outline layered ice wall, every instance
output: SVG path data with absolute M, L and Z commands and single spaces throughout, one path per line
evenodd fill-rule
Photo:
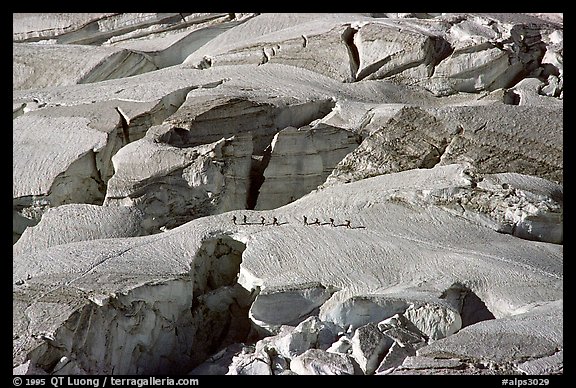
M 71 268 L 68 276 L 58 273 L 49 275 L 35 260 L 38 256 L 27 257 L 31 261 L 27 271 L 16 271 L 15 276 L 26 280 L 17 282 L 14 297 L 14 312 L 17 317 L 14 324 L 15 361 L 23 357 L 50 374 L 133 374 L 184 373 L 205 359 L 215 349 L 245 338 L 250 329 L 247 312 L 252 296 L 236 283 L 242 259 L 243 244 L 224 235 L 203 240 L 191 263 L 179 262 L 185 266 L 191 266 L 189 271 L 180 273 L 168 260 L 161 275 L 156 275 L 153 280 L 144 280 L 147 263 L 136 260 L 132 274 L 115 274 L 101 269 L 122 258 L 96 258 L 96 263 L 79 263 Z M 96 287 L 87 288 L 96 274 L 101 273 Z M 46 277 L 57 280 L 53 286 L 44 283 Z M 35 322 L 40 316 L 53 316 L 47 321 Z M 28 296 L 39 292 L 42 296 L 30 301 Z M 82 244 L 75 244 L 81 250 Z

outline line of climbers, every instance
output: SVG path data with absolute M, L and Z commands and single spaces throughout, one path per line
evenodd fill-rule
M 343 226 L 347 228 L 351 228 L 351 221 L 349 220 L 345 220 L 345 223 L 336 225 L 334 220 L 333 218 L 329 218 L 330 221 L 321 223 L 317 218 L 312 222 L 308 222 L 308 218 L 305 216 L 303 216 L 303 221 L 304 225 L 318 225 L 316 226 L 324 225 L 328 225 L 328 224 L 333 227 Z
M 320 222 L 318 218 L 311 222 L 308 222 L 308 218 L 305 216 L 303 216 L 303 225 L 318 225 L 316 226 L 324 225 L 329 225 L 335 227 L 343 226 L 347 228 L 351 228 L 351 221 L 347 220 L 342 224 L 336 225 L 334 218 L 329 218 L 330 222 Z M 248 222 L 246 215 L 243 215 L 243 220 L 242 224 L 247 225 L 253 225 L 258 224 L 263 225 L 280 225 L 277 218 L 273 216 L 273 220 L 271 223 L 267 224 L 266 223 L 265 217 L 261 216 L 260 218 L 260 222 Z M 232 218 L 234 225 L 238 225 L 238 220 L 235 214 Z
M 260 222 L 258 223 L 254 223 L 250 222 L 250 224 L 247 220 L 247 216 L 245 215 L 243 215 L 243 223 L 241 224 L 248 225 L 254 225 L 256 224 L 265 225 L 265 217 L 261 216 L 260 218 Z M 273 222 L 267 225 L 281 225 L 278 223 L 278 219 L 275 217 L 273 217 Z M 237 221 L 237 217 L 234 215 L 232 218 L 233 223 L 236 225 L 238 225 Z

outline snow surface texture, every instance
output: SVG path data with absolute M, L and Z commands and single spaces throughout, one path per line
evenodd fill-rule
M 30 14 L 13 14 L 13 374 L 63 374 L 380 375 L 441 374 L 563 375 L 563 14 L 262 14 L 210 13 Z

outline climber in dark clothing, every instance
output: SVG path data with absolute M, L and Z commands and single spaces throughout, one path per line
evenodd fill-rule
M 345 220 L 345 224 L 346 228 L 351 228 L 350 224 L 350 220 Z
M 304 225 L 308 225 L 307 218 L 308 217 L 304 216 L 303 215 Z
M 335 226 L 334 221 L 334 219 L 332 218 L 330 218 L 330 224 L 333 228 Z
M 237 219 L 235 215 L 232 217 L 232 220 L 235 226 L 237 224 L 236 220 L 237 222 Z
M 273 220 L 272 225 L 279 225 L 278 222 L 277 218 L 275 217 L 273 217 Z
M 265 219 L 262 215 L 261 217 L 261 224 L 264 225 L 265 223 Z
M 247 224 L 247 216 L 245 215 L 243 215 L 243 223 L 246 224 Z

